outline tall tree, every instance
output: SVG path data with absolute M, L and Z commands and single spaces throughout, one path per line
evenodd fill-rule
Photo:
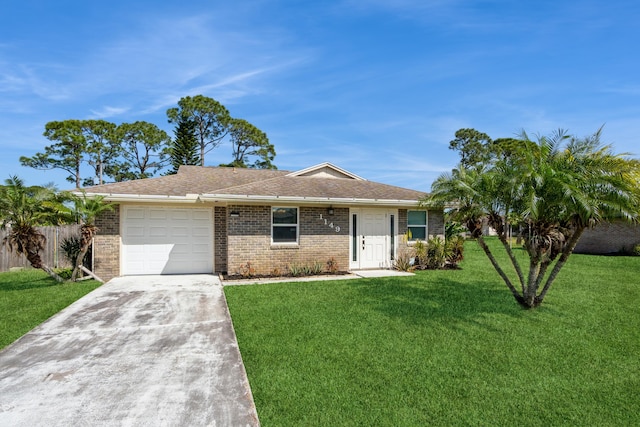
M 175 137 L 168 150 L 169 160 L 171 168 L 166 174 L 168 175 L 177 173 L 180 165 L 198 165 L 200 159 L 198 155 L 198 142 L 195 133 L 195 123 L 188 118 L 180 117 L 174 131 Z
M 61 169 L 69 173 L 67 181 L 75 183 L 76 189 L 80 187 L 82 182 L 80 168 L 87 155 L 87 142 L 84 136 L 82 126 L 82 121 L 78 120 L 67 120 L 50 122 L 45 125 L 44 137 L 56 143 L 46 147 L 44 153 L 37 153 L 32 157 L 23 156 L 19 158 L 22 165 L 42 170 Z
M 86 142 L 87 158 L 87 162 L 92 168 L 94 173 L 92 177 L 86 178 L 83 183 L 85 185 L 103 184 L 105 173 L 109 167 L 122 152 L 120 145 L 116 141 L 116 125 L 104 120 L 82 120 L 81 125 L 84 138 Z
M 234 160 L 229 164 L 223 166 L 246 167 L 260 169 L 276 169 L 276 166 L 272 163 L 276 154 L 274 146 L 270 144 L 266 134 L 250 123 L 242 119 L 231 119 L 229 125 L 229 134 L 232 146 Z M 251 164 L 250 160 L 254 160 Z
M 37 186 L 27 187 L 20 178 L 14 176 L 5 181 L 6 186 L 0 187 L 0 228 L 10 230 L 3 242 L 10 250 L 25 256 L 30 263 L 32 267 L 43 270 L 60 282 L 64 281 L 52 269 L 43 262 L 40 253 L 45 249 L 46 237 L 35 227 L 47 225 L 54 225 L 63 221 L 63 207 L 60 200 L 51 188 Z
M 117 127 L 115 140 L 121 148 L 121 160 L 110 164 L 106 171 L 107 175 L 113 177 L 116 182 L 152 177 L 167 164 L 167 153 L 171 140 L 167 133 L 153 124 L 143 121 L 137 121 L 133 123 L 123 123 Z
M 187 119 L 193 121 L 195 125 L 195 133 L 200 149 L 200 165 L 204 167 L 205 161 L 205 155 L 220 144 L 227 133 L 227 127 L 230 120 L 230 116 L 228 110 L 220 103 L 212 98 L 206 97 L 202 95 L 198 95 L 193 97 L 184 97 L 179 100 L 178 107 L 169 109 L 167 111 L 169 123 L 178 124 L 181 119 Z
M 636 178 L 640 170 L 640 162 L 625 155 L 613 153 L 611 146 L 600 144 L 601 130 L 585 138 L 575 138 L 560 130 L 549 137 L 540 137 L 534 142 L 524 132 L 519 140 L 525 142 L 494 162 L 483 161 L 475 164 L 461 164 L 450 173 L 442 175 L 433 183 L 431 195 L 423 203 L 428 204 L 452 203 L 454 215 L 465 224 L 517 301 L 526 308 L 539 306 L 575 247 L 584 230 L 602 221 L 614 219 L 638 220 L 640 215 L 640 184 Z M 528 232 L 524 237 L 524 247 L 529 258 L 528 272 L 522 268 L 511 248 L 507 233 L 513 216 L 525 222 Z M 484 240 L 481 227 L 484 220 L 495 229 L 515 272 L 517 283 L 512 281 Z
M 450 141 L 449 148 L 458 151 L 460 156 L 460 163 L 466 167 L 473 165 L 479 165 L 488 162 L 492 156 L 491 148 L 492 140 L 488 135 L 473 128 L 464 128 L 456 131 L 454 140 Z
M 116 127 L 113 123 L 102 120 L 66 120 L 49 122 L 45 126 L 44 136 L 55 144 L 45 147 L 44 153 L 37 153 L 32 157 L 21 156 L 20 161 L 22 165 L 42 170 L 59 169 L 67 171 L 69 175 L 66 179 L 78 188 L 83 184 L 90 185 L 103 182 L 104 173 L 107 167 L 120 153 L 119 146 L 114 143 L 114 131 Z M 93 170 L 92 176 L 83 180 L 81 173 L 81 167 L 83 163 L 89 164 Z

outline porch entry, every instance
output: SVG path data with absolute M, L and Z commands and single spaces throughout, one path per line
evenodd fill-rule
M 397 243 L 397 210 L 389 209 L 371 209 L 350 209 L 350 269 L 362 269 L 391 268 L 394 259 Z

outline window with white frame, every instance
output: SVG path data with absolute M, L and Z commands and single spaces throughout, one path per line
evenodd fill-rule
M 427 236 L 427 211 L 408 211 L 408 229 L 409 241 L 426 240 Z
M 294 207 L 272 207 L 272 243 L 297 243 L 298 239 L 298 208 Z

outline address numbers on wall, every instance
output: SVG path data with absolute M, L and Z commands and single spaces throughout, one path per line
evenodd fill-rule
M 335 232 L 338 233 L 340 232 L 340 226 L 336 225 L 330 220 L 327 219 L 323 217 L 323 214 L 319 214 L 319 219 L 325 223 L 323 224 L 327 226 L 330 228 L 334 229 Z

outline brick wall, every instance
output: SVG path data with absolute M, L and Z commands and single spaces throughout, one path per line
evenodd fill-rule
M 332 257 L 336 259 L 340 270 L 349 270 L 349 225 L 348 208 L 334 208 L 334 215 L 328 216 L 328 208 L 310 207 L 299 207 L 299 243 L 294 245 L 285 245 L 271 244 L 271 206 L 253 206 L 233 205 L 227 207 L 227 212 L 236 212 L 240 215 L 236 217 L 227 216 L 228 240 L 228 269 L 230 274 L 237 273 L 240 267 L 250 262 L 256 274 L 271 274 L 275 268 L 284 273 L 292 263 L 307 263 L 318 261 L 324 264 Z M 328 220 L 327 224 L 320 217 L 321 213 Z M 333 227 L 328 226 L 333 222 Z
M 407 233 L 408 229 L 408 210 L 406 209 L 399 209 L 398 214 L 398 229 L 397 234 L 401 237 Z
M 640 244 L 640 226 L 631 224 L 621 221 L 617 221 L 612 223 L 603 223 L 592 229 L 585 230 L 578 243 L 574 251 L 576 253 L 605 254 L 627 252 L 633 249 L 636 245 Z
M 428 210 L 428 231 L 427 233 L 429 237 L 438 237 L 444 238 L 445 233 L 444 214 L 443 210 Z
M 214 237 L 215 271 L 219 273 L 225 273 L 228 271 L 227 256 L 228 247 L 227 234 L 227 219 L 228 211 L 226 207 L 214 207 Z
M 107 281 L 120 275 L 120 205 L 114 205 L 114 209 L 108 212 L 104 212 L 96 218 L 96 224 L 98 231 L 94 239 L 94 273 L 103 280 Z

